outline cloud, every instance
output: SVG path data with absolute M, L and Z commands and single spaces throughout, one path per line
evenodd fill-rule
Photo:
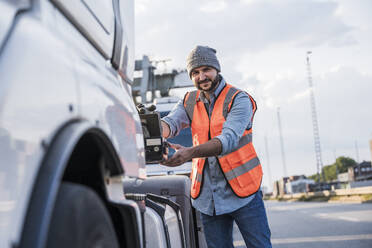
M 352 67 L 338 67 L 331 70 L 323 75 L 314 77 L 314 91 L 324 166 L 333 163 L 335 156 L 348 156 L 356 159 L 355 142 L 358 143 L 361 160 L 370 160 L 370 155 L 368 149 L 368 140 L 372 138 L 372 123 L 370 107 L 372 103 L 372 76 L 362 73 Z M 307 84 L 306 80 L 298 81 L 281 80 L 273 82 L 259 82 L 265 93 L 265 98 L 269 103 L 263 102 L 258 95 L 258 111 L 255 120 L 255 144 L 259 149 L 263 164 L 266 164 L 266 154 L 263 148 L 264 135 L 268 137 L 272 168 L 273 174 L 278 178 L 283 175 L 282 168 L 278 129 L 277 109 L 280 105 L 280 111 L 287 164 L 287 170 L 290 175 L 297 174 L 312 174 L 316 172 L 316 166 L 313 139 L 311 111 Z
M 296 46 L 318 46 L 323 44 L 334 45 L 350 45 L 355 43 L 351 33 L 353 28 L 343 23 L 336 13 L 339 4 L 333 2 L 288 0 L 280 1 L 249 1 L 247 5 L 241 1 L 184 1 L 173 1 L 169 0 L 157 1 L 138 0 L 135 4 L 138 8 L 136 21 L 137 41 L 140 47 L 147 47 L 143 44 L 150 42 L 154 52 L 160 54 L 170 54 L 179 56 L 180 52 L 184 52 L 185 56 L 192 47 L 197 44 L 207 44 L 221 51 L 228 51 L 240 55 L 243 51 L 258 52 L 275 43 L 289 42 Z M 161 30 L 164 32 L 157 32 L 151 30 Z M 143 10 L 145 4 L 148 11 Z
M 300 99 L 307 98 L 309 97 L 311 91 L 312 90 L 308 89 L 306 90 L 305 90 L 301 92 L 299 92 L 295 94 L 290 98 L 288 99 L 288 103 L 292 103 L 295 102 Z
M 147 54 L 154 58 L 162 59 L 171 58 L 172 62 L 169 67 L 184 68 L 187 54 L 196 44 L 207 45 L 216 48 L 224 77 L 231 83 L 242 89 L 247 90 L 257 101 L 258 108 L 254 123 L 254 142 L 260 156 L 265 172 L 267 163 L 263 137 L 267 135 L 273 179 L 282 177 L 282 170 L 278 130 L 277 109 L 280 106 L 288 174 L 311 174 L 316 172 L 312 123 L 306 67 L 305 53 L 309 50 L 313 51 L 312 62 L 314 88 L 324 165 L 332 163 L 335 156 L 345 155 L 355 158 L 355 141 L 358 142 L 361 159 L 370 159 L 367 140 L 372 138 L 372 121 L 370 111 L 372 104 L 372 75 L 370 71 L 370 53 L 372 41 L 371 29 L 370 1 L 326 0 L 283 0 L 279 1 L 257 0 L 161 0 L 157 1 L 143 0 L 136 0 L 136 41 L 137 57 Z
M 209 1 L 205 3 L 200 7 L 200 11 L 208 13 L 215 13 L 220 12 L 226 9 L 227 3 L 226 5 L 226 1 L 222 0 L 217 0 L 219 1 Z
M 249 67 L 238 69 L 238 66 L 253 55 L 257 56 L 276 47 L 283 46 L 304 49 L 313 48 L 319 46 L 332 46 L 337 47 L 355 45 L 356 41 L 353 36 L 353 28 L 343 22 L 339 15 L 335 15 L 339 5 L 335 2 L 287 0 L 279 1 L 252 0 L 248 1 L 232 1 L 216 0 L 212 1 L 180 0 L 176 1 L 166 0 L 153 1 L 143 0 L 136 0 L 136 14 L 136 57 L 140 58 L 143 53 L 149 55 L 151 59 L 172 59 L 166 64 L 171 68 L 184 68 L 186 56 L 195 45 L 208 45 L 217 49 L 217 55 L 220 60 L 223 74 L 227 76 L 230 82 L 235 82 L 243 87 L 253 75 L 244 75 Z M 255 76 L 266 75 L 258 71 L 254 72 Z
M 350 67 L 341 67 L 336 71 L 332 71 L 319 78 L 317 84 L 317 95 L 319 99 L 319 108 L 323 109 L 320 113 L 320 121 L 329 124 L 324 127 L 325 131 L 328 135 L 332 134 L 332 137 L 337 140 L 342 139 L 350 144 L 354 140 L 359 139 L 365 135 L 367 140 L 369 132 L 372 132 L 372 124 L 370 106 L 372 106 L 372 99 L 371 95 L 372 89 L 372 77 L 361 73 L 355 69 Z

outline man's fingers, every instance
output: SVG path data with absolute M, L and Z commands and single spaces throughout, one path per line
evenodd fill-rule
M 180 154 L 175 153 L 172 157 L 167 160 L 162 161 L 160 164 L 167 166 L 171 166 L 172 167 L 182 165 L 180 164 L 184 163 L 184 160 Z
M 177 166 L 181 164 L 183 164 L 176 160 L 172 158 L 161 162 L 160 164 L 165 165 L 163 166 L 168 166 L 172 167 Z
M 168 142 L 170 147 L 176 150 L 178 150 L 184 147 L 182 145 L 170 143 Z

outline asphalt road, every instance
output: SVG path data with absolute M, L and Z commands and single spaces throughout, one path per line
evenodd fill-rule
M 265 204 L 272 235 L 272 243 L 274 248 L 372 248 L 372 204 L 329 203 L 314 203 L 284 202 L 266 201 Z M 234 228 L 234 247 L 246 247 L 236 226 Z

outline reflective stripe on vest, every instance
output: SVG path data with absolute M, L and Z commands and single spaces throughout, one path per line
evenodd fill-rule
M 187 99 L 185 99 L 185 104 L 186 112 L 188 116 L 190 121 L 192 120 L 193 116 L 194 108 L 196 101 L 197 93 L 199 92 L 195 91 L 193 91 L 187 94 Z
M 197 182 L 201 183 L 202 179 L 202 174 L 198 173 L 196 175 L 196 182 Z
M 231 180 L 237 177 L 246 173 L 254 168 L 259 165 L 260 165 L 260 162 L 258 158 L 256 157 L 247 162 L 225 173 L 226 179 L 230 181 Z
M 239 141 L 238 146 L 234 149 L 231 151 L 234 152 L 238 150 L 244 146 L 252 142 L 252 133 L 250 133 L 248 134 L 243 136 Z
M 228 91 L 228 93 L 226 95 L 223 106 L 223 115 L 226 120 L 228 112 L 231 107 L 230 103 L 232 103 L 232 100 L 235 95 L 236 94 L 238 93 L 238 89 L 234 88 L 230 88 Z
M 219 163 L 227 181 L 236 195 L 240 197 L 246 197 L 258 191 L 262 180 L 262 168 L 252 143 L 252 129 L 245 130 L 236 148 L 226 155 L 217 157 Z M 216 99 L 215 105 L 210 120 L 202 101 L 197 101 L 200 91 L 194 91 L 186 94 L 184 100 L 184 106 L 187 114 L 190 119 L 193 139 L 193 145 L 203 144 L 209 140 L 209 132 L 211 138 L 215 137 L 221 134 L 223 125 L 232 106 L 235 96 L 241 91 L 227 84 Z M 192 181 L 191 194 L 192 198 L 197 198 L 201 191 L 205 158 L 197 158 L 193 160 L 193 166 L 191 176 Z M 253 98 L 248 94 L 252 104 L 254 116 L 256 109 L 256 104 Z

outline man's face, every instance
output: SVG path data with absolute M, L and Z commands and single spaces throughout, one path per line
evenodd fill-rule
M 191 78 L 196 88 L 200 90 L 209 92 L 210 91 L 214 90 L 216 86 L 218 83 L 218 76 L 217 78 L 218 73 L 216 69 L 212 67 L 208 66 L 202 66 L 192 70 L 191 74 Z

